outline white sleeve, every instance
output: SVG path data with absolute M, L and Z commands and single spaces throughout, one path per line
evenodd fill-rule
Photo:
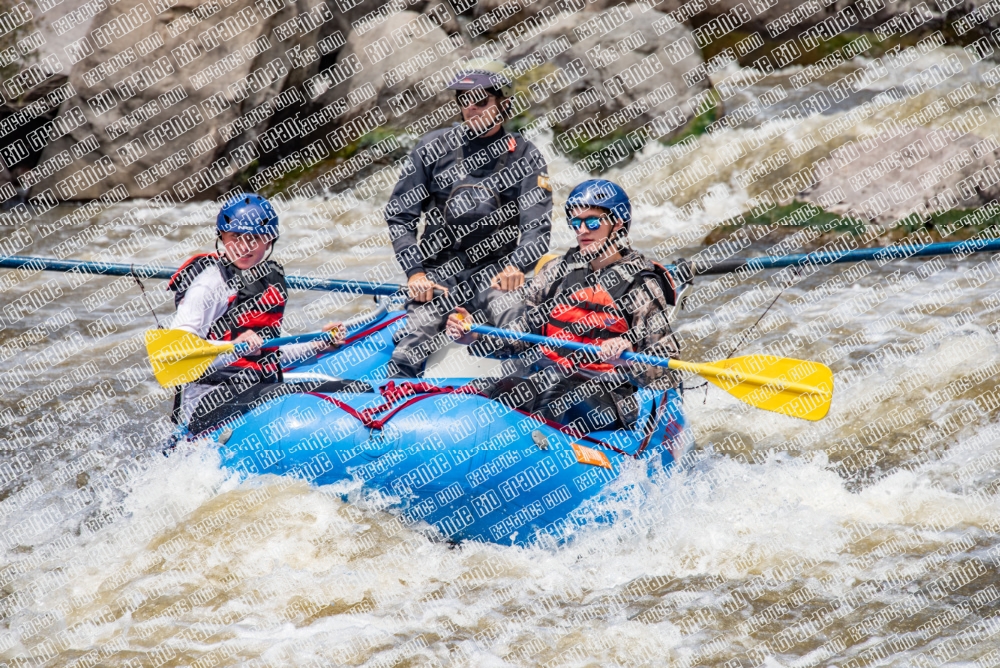
M 209 267 L 200 273 L 190 285 L 178 307 L 171 324 L 172 328 L 187 331 L 202 338 L 206 338 L 212 324 L 226 312 L 230 299 L 236 292 L 226 284 L 218 267 Z

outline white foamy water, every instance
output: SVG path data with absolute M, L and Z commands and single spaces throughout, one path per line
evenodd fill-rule
M 833 369 L 837 388 L 829 417 L 815 424 L 752 409 L 692 378 L 685 394 L 686 413 L 697 442 L 693 464 L 663 477 L 627 469 L 606 507 L 619 521 L 583 530 L 567 544 L 519 548 L 482 544 L 448 545 L 431 530 L 362 504 L 353 484 L 323 488 L 271 476 L 244 480 L 219 469 L 219 455 L 205 443 L 184 446 L 168 458 L 159 453 L 159 436 L 170 405 L 145 369 L 137 337 L 153 324 L 134 286 L 97 276 L 80 285 L 64 274 L 5 272 L 7 302 L 53 281 L 61 295 L 0 333 L 0 345 L 23 345 L 1 363 L 5 371 L 60 341 L 83 342 L 72 356 L 0 397 L 3 474 L 0 656 L 10 665 L 147 666 L 459 666 L 746 666 L 989 665 L 997 643 L 990 620 L 999 608 L 996 483 L 1000 444 L 993 364 L 998 360 L 996 267 L 988 255 L 967 258 L 826 267 L 784 291 L 734 355 L 768 352 L 825 362 Z M 650 249 L 726 220 L 752 197 L 732 179 L 745 162 L 726 167 L 717 159 L 720 147 L 758 131 L 741 128 L 702 138 L 694 151 L 648 146 L 636 162 L 611 170 L 615 179 L 667 152 L 671 161 L 636 180 L 638 192 L 703 158 L 719 171 L 672 200 L 648 201 L 636 207 L 636 247 Z M 292 274 L 331 271 L 337 277 L 375 277 L 396 269 L 374 201 L 339 215 L 335 203 L 294 199 L 281 208 L 283 234 L 278 253 Z M 90 260 L 142 229 L 148 242 L 129 259 L 177 264 L 191 252 L 211 249 L 212 206 L 190 205 L 142 215 L 142 223 L 113 226 L 69 255 Z M 679 315 L 675 325 L 687 359 L 700 360 L 730 349 L 757 320 L 771 297 L 743 310 L 736 301 L 772 277 L 764 272 Z M 771 137 L 749 161 L 794 143 L 833 116 L 816 116 Z M 87 227 L 78 224 L 37 240 L 25 252 L 48 256 Z M 324 295 L 294 291 L 288 308 L 297 332 L 313 324 L 302 311 Z M 161 319 L 170 317 L 160 281 L 145 282 Z M 557 215 L 552 247 L 565 248 L 572 240 Z M 971 282 L 970 268 L 985 261 L 994 278 Z M 360 298 L 336 313 L 343 318 L 371 306 Z M 91 409 L 80 399 L 97 388 L 105 400 Z M 108 222 L 135 205 L 126 203 L 97 217 Z M 926 65 L 921 59 L 894 75 L 900 81 Z M 676 242 L 676 255 L 691 255 L 699 243 Z M 91 297 L 101 288 L 118 293 L 105 304 Z M 566 159 L 551 164 L 554 176 L 571 168 Z M 557 212 L 569 191 L 556 191 Z

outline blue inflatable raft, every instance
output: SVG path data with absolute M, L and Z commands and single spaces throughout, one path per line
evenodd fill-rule
M 679 392 L 639 389 L 641 407 L 636 429 L 583 433 L 513 409 L 477 393 L 468 382 L 496 371 L 497 360 L 469 356 L 465 347 L 454 345 L 431 357 L 425 377 L 408 383 L 384 378 L 393 347 L 392 333 L 404 324 L 404 313 L 382 309 L 355 326 L 344 347 L 285 369 L 285 383 L 270 390 L 250 409 L 200 433 L 219 442 L 223 466 L 246 473 L 292 475 L 322 486 L 355 478 L 363 482 L 363 490 L 413 521 L 425 520 L 451 541 L 475 540 L 507 544 L 530 544 L 545 534 L 561 541 L 581 525 L 605 518 L 587 502 L 601 499 L 627 462 L 637 460 L 652 468 L 667 467 L 683 454 L 681 397 Z

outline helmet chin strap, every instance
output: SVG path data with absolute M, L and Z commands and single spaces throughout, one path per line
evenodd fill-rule
M 613 237 L 609 234 L 598 249 L 588 252 L 584 252 L 581 248 L 580 253 L 581 257 L 589 261 L 601 257 L 609 247 L 615 246 L 616 250 L 619 250 L 615 243 Z
M 466 131 L 474 137 L 478 138 L 488 133 L 498 126 L 503 124 L 506 119 L 509 106 L 509 101 L 505 98 L 498 100 L 497 106 L 499 113 L 492 124 L 487 127 L 477 129 L 471 125 L 468 121 L 463 121 Z
M 580 257 L 588 261 L 601 257 L 612 245 L 618 253 L 623 250 L 623 246 L 627 247 L 627 244 L 618 244 L 619 239 L 624 240 L 625 236 L 623 233 L 624 227 L 618 230 L 610 232 L 604 240 L 599 248 L 593 251 L 585 253 L 581 248 L 580 253 Z

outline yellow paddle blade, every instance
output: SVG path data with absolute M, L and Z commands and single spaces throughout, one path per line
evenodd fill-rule
M 693 372 L 742 401 L 756 407 L 790 416 L 813 421 L 819 420 L 826 416 L 830 407 L 833 391 L 833 374 L 828 367 L 816 362 L 762 355 L 751 355 L 706 364 L 698 364 L 671 360 L 670 367 Z
M 146 348 L 155 378 L 164 387 L 171 387 L 191 382 L 201 377 L 219 355 L 233 350 L 234 344 L 215 344 L 183 330 L 173 330 L 155 329 L 145 332 Z

